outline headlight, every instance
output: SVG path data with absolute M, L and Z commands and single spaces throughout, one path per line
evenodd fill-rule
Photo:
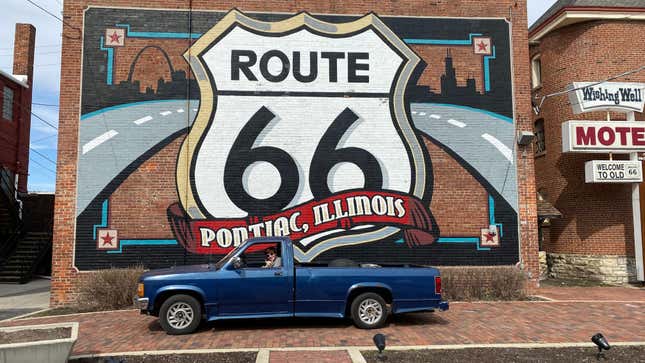
M 137 290 L 137 294 L 140 298 L 144 297 L 144 284 L 142 283 L 138 283 Z

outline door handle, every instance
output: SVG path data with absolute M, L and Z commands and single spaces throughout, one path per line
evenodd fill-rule
M 281 276 L 283 275 L 282 271 L 276 271 L 275 273 L 274 271 L 274 276 Z

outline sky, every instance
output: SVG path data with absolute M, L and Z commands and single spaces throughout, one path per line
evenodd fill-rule
M 62 25 L 60 21 L 51 16 L 24 0 L 2 0 L 3 5 L 0 18 L 0 69 L 8 73 L 12 74 L 13 46 L 15 23 L 30 23 L 36 27 L 36 40 L 34 82 L 32 111 L 36 115 L 57 127 L 58 123 L 59 83 L 60 76 L 61 42 Z M 28 191 L 33 192 L 53 192 L 55 188 L 55 178 L 57 138 L 57 130 L 47 125 L 36 117 L 32 115 L 31 128 L 30 159 L 28 183 Z M 529 25 L 539 18 L 556 0 L 528 0 L 528 21 Z M 61 18 L 62 0 L 31 0 Z

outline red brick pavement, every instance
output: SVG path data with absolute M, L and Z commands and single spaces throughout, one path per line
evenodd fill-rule
M 533 294 L 560 301 L 587 300 L 600 301 L 638 301 L 645 302 L 645 289 L 641 288 L 617 287 L 540 287 L 533 292 Z
M 79 338 L 72 354 L 78 355 L 129 351 L 240 348 L 264 348 L 372 346 L 372 337 L 377 332 L 387 334 L 389 346 L 457 344 L 587 342 L 592 334 L 601 331 L 611 342 L 645 341 L 645 302 L 614 303 L 608 302 L 483 302 L 479 303 L 453 303 L 450 310 L 446 312 L 411 314 L 393 317 L 386 328 L 378 330 L 359 330 L 347 321 L 332 319 L 285 319 L 233 320 L 203 324 L 197 333 L 185 336 L 169 336 L 161 329 L 156 318 L 139 314 L 136 310 L 27 319 L 1 323 L 0 325 L 21 325 L 73 321 L 80 322 Z

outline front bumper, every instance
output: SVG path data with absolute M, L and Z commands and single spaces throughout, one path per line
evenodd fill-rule
M 135 306 L 139 309 L 143 311 L 143 310 L 147 310 L 149 303 L 149 298 L 141 298 L 135 297 L 134 300 Z
M 442 312 L 443 311 L 449 310 L 449 305 L 448 301 L 441 301 L 439 304 L 439 308 Z

